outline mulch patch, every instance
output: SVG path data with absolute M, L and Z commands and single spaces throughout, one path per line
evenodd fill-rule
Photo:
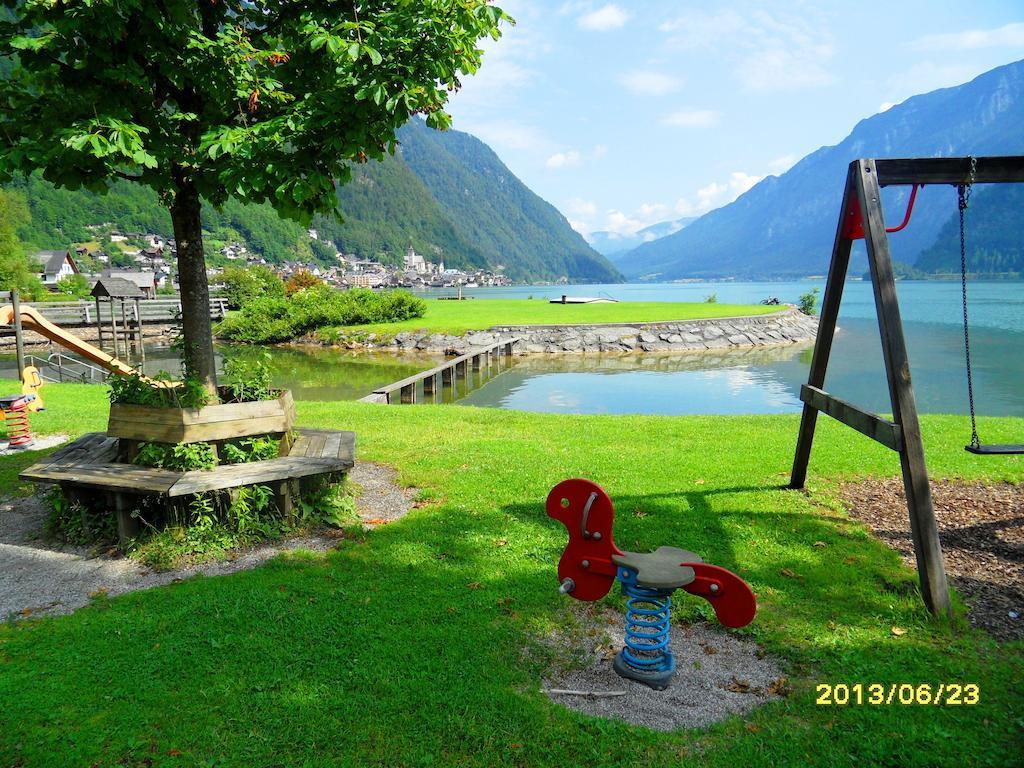
M 947 573 L 952 584 L 967 599 L 969 622 L 1003 641 L 1024 639 L 1024 487 L 1004 483 L 989 485 L 940 480 L 931 485 Z M 899 552 L 907 563 L 914 567 L 915 561 L 902 480 L 895 478 L 846 484 L 843 488 L 844 500 L 851 516 L 867 524 L 876 536 Z

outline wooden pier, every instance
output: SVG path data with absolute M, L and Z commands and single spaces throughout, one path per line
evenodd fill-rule
M 460 382 L 467 386 L 475 377 L 489 378 L 501 364 L 511 358 L 514 345 L 520 341 L 517 336 L 476 349 L 447 361 L 439 366 L 376 389 L 360 401 L 389 404 L 396 403 L 409 404 L 418 402 L 420 390 L 425 402 L 440 402 L 445 387 L 455 392 Z

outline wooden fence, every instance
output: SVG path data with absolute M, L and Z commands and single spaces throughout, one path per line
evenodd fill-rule
M 92 299 L 72 302 L 41 302 L 35 303 L 23 302 L 23 305 L 29 304 L 49 321 L 66 328 L 83 327 L 93 327 L 97 325 L 96 304 Z M 181 303 L 179 298 L 169 297 L 167 298 L 143 299 L 138 302 L 138 316 L 136 316 L 134 303 L 126 303 L 125 310 L 129 315 L 129 321 L 136 323 L 141 320 L 143 324 L 158 324 L 175 325 L 180 324 L 181 314 Z M 211 318 L 216 321 L 222 320 L 227 313 L 227 300 L 223 298 L 210 298 Z M 100 302 L 100 322 L 109 326 L 111 302 Z M 122 318 L 118 317 L 119 324 Z

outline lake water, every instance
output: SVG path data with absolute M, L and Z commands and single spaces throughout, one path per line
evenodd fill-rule
M 461 400 L 460 404 L 563 413 L 783 413 L 800 411 L 799 388 L 806 381 L 812 352 L 809 346 L 716 353 L 620 356 L 600 355 L 517 358 L 510 369 Z M 921 412 L 962 413 L 967 409 L 960 288 L 955 282 L 899 282 L 898 290 L 918 405 Z M 976 399 L 980 414 L 1024 416 L 1024 283 L 980 282 L 969 285 L 972 353 Z M 890 407 L 870 283 L 853 281 L 845 285 L 838 335 L 834 344 L 826 381 L 826 390 L 870 410 L 886 412 Z M 701 301 L 711 293 L 722 303 L 755 303 L 771 295 L 794 304 L 801 294 L 815 287 L 824 290 L 824 281 L 741 283 L 638 284 L 540 288 L 532 287 L 466 290 L 479 298 L 544 298 L 562 295 L 608 295 L 623 301 Z

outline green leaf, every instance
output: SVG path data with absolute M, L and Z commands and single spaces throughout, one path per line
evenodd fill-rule
M 382 55 L 375 49 L 368 45 L 364 45 L 363 50 L 369 54 L 371 61 L 375 66 L 381 64 L 383 59 Z

